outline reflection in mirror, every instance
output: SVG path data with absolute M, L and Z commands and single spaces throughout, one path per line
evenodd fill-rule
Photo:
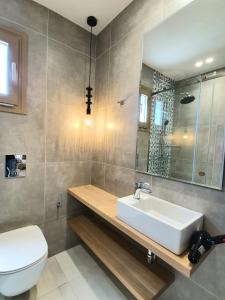
M 223 180 L 224 158 L 225 122 L 225 0 L 196 0 L 153 30 L 145 34 L 143 49 L 143 61 L 140 84 L 139 103 L 139 116 L 137 142 L 136 170 L 140 172 L 171 179 L 180 180 L 222 190 Z
M 13 154 L 14 155 L 6 155 L 5 158 L 5 177 L 9 178 L 24 177 L 26 176 L 26 155 L 18 154 L 17 155 Z

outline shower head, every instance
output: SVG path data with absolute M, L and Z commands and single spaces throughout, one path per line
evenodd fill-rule
M 165 120 L 164 125 L 165 126 L 167 126 L 169 124 L 169 120 Z
M 187 95 L 183 97 L 180 101 L 181 104 L 188 104 L 194 101 L 195 99 L 195 97 L 191 95 Z

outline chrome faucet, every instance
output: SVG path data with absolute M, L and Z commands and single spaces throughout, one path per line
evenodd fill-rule
M 152 189 L 150 188 L 150 184 L 146 182 L 138 182 L 135 184 L 135 188 L 134 199 L 140 200 L 140 192 L 144 192 L 145 193 L 150 194 L 152 193 Z

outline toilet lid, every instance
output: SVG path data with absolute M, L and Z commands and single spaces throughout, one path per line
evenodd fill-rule
M 48 247 L 46 241 L 42 232 L 38 226 L 28 226 L 0 234 L 0 273 L 7 273 L 11 272 L 28 267 L 30 265 L 34 264 L 46 255 L 48 251 Z

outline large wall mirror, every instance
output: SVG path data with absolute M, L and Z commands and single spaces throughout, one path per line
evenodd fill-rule
M 136 168 L 139 172 L 219 189 L 223 188 L 225 130 L 225 0 L 196 0 L 152 30 L 144 35 L 143 52 L 143 62 L 140 82 L 139 105 L 139 113 L 137 143 Z

